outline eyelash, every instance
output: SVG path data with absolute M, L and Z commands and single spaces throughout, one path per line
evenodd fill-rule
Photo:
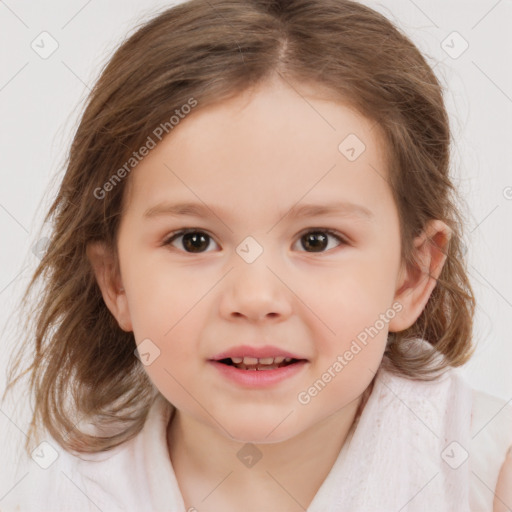
M 331 236 L 337 239 L 340 243 L 340 245 L 349 245 L 348 239 L 335 230 L 325 228 L 311 228 L 302 232 L 298 237 L 298 241 L 305 235 L 309 233 L 323 233 Z M 206 235 L 209 238 L 213 240 L 213 237 L 203 230 L 196 228 L 187 228 L 171 233 L 161 245 L 166 246 L 171 245 L 171 243 L 181 236 L 192 233 L 198 233 Z M 185 251 L 181 251 L 187 254 L 203 254 L 210 251 L 205 251 L 196 253 Z M 314 252 L 314 251 L 309 254 L 322 254 L 330 251 L 324 251 Z M 304 253 L 309 251 L 300 251 Z

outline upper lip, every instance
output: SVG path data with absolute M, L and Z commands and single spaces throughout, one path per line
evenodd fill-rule
M 211 360 L 217 361 L 234 357 L 236 358 L 251 357 L 260 359 L 274 357 L 282 357 L 301 360 L 307 359 L 296 354 L 289 352 L 278 347 L 267 345 L 259 347 L 254 347 L 246 345 L 241 345 L 229 349 L 212 357 Z

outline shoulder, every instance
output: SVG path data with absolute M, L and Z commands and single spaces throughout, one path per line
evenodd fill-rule
M 495 457 L 504 459 L 507 452 L 512 445 L 512 400 L 506 400 L 477 389 L 472 389 L 472 409 L 471 432 L 472 439 L 477 442 L 481 442 L 485 441 L 487 446 L 491 451 Z
M 92 453 L 72 453 L 65 450 L 47 433 L 42 437 L 47 440 L 40 443 L 33 458 L 22 453 L 16 462 L 12 480 L 11 490 L 0 499 L 0 512 L 22 511 L 27 512 L 37 512 L 44 510 L 55 512 L 85 512 L 101 510 L 112 512 L 127 510 L 146 510 L 151 500 L 151 494 L 148 480 L 156 464 L 161 464 L 167 452 L 161 449 L 166 446 L 166 426 L 173 408 L 161 397 L 151 407 L 143 428 L 133 437 L 108 451 Z
M 496 488 L 493 508 L 493 512 L 509 512 L 512 508 L 512 445 L 507 452 L 506 457 L 499 474 Z
M 17 462 L 15 470 L 15 483 L 0 503 L 0 511 L 5 512 L 15 511 L 32 512 L 43 510 L 61 511 L 72 510 L 78 512 L 86 512 L 90 511 L 88 502 L 81 493 L 85 489 L 83 477 L 77 469 L 76 458 L 64 450 L 50 437 L 39 444 L 32 452 L 32 456 L 23 453 Z
M 5 499 L 0 502 L 0 512 L 16 511 L 35 512 L 46 510 L 56 512 L 87 512 L 102 510 L 117 512 L 124 510 L 130 510 L 131 500 L 139 482 L 133 448 L 136 441 L 128 442 L 110 451 L 91 454 L 74 454 L 64 450 L 53 438 L 48 438 L 32 452 L 32 457 L 25 456 L 18 462 L 15 486 Z
M 472 487 L 475 497 L 479 495 L 493 495 L 493 512 L 509 511 L 512 507 L 512 403 L 508 401 L 479 390 L 472 389 L 473 400 L 471 430 L 472 447 L 471 452 L 472 462 L 471 469 Z

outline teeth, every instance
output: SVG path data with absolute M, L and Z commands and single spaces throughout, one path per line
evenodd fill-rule
M 231 357 L 233 364 L 237 365 L 242 364 L 247 367 L 273 366 L 278 365 L 284 362 L 288 363 L 292 361 L 292 358 L 286 358 L 282 356 L 261 358 L 258 358 L 246 356 L 244 357 Z M 254 369 L 252 368 L 246 368 L 249 369 Z

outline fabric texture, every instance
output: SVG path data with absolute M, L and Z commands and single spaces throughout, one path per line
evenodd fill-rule
M 306 512 L 398 512 L 444 512 L 491 512 L 498 475 L 507 450 L 512 444 L 512 407 L 503 400 L 470 388 L 458 371 L 450 368 L 434 381 L 426 382 L 399 377 L 381 367 L 377 373 L 371 395 L 331 469 Z M 59 451 L 59 457 L 49 468 L 43 469 L 31 460 L 18 473 L 17 478 L 24 477 L 0 503 L 0 511 L 77 512 L 95 511 L 112 512 L 123 511 L 182 512 L 186 510 L 169 456 L 167 444 L 167 427 L 175 408 L 160 394 L 149 412 L 144 428 L 136 437 L 111 451 L 78 458 L 62 450 L 53 440 L 49 443 Z

